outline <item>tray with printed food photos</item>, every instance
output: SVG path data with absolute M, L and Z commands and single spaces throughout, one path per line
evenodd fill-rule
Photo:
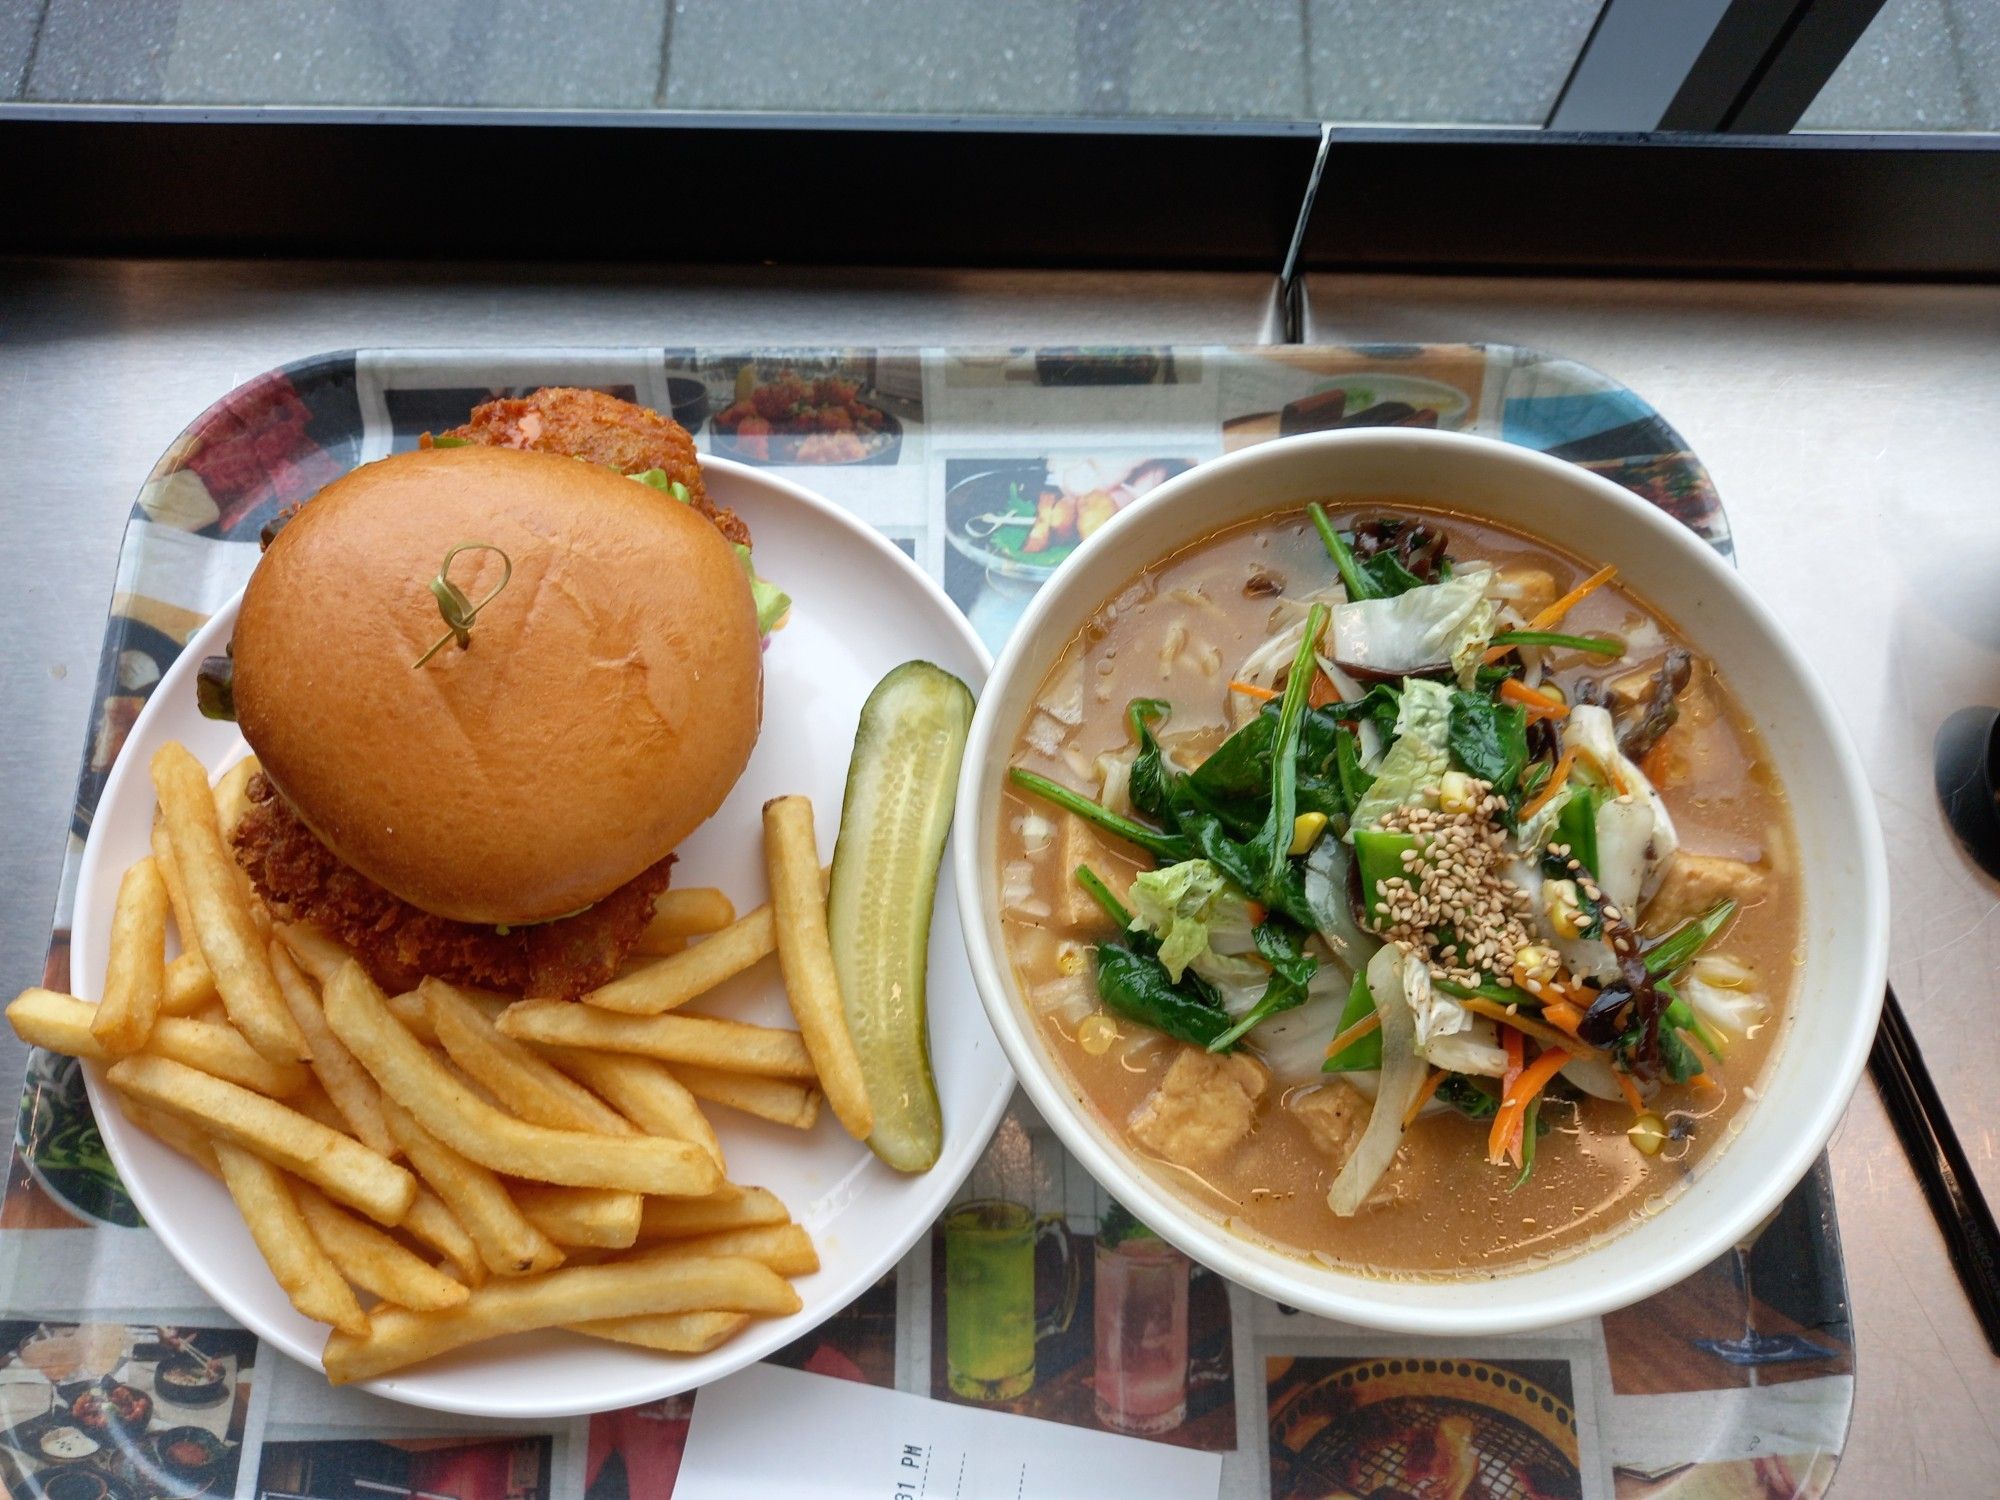
M 673 413 L 703 452 L 775 469 L 873 525 L 942 585 L 991 648 L 1004 642 L 1036 589 L 1103 520 L 1204 458 L 1297 432 L 1398 424 L 1485 433 L 1587 466 L 1655 504 L 1729 555 L 1730 527 L 1703 463 L 1643 396 L 1574 361 L 1492 344 L 1227 348 L 354 350 L 313 357 L 249 380 L 197 416 L 141 484 L 120 557 L 45 983 L 68 987 L 68 926 L 76 866 L 104 781 L 141 707 L 189 638 L 250 574 L 265 524 L 339 475 L 460 422 L 478 402 L 547 385 L 589 386 Z M 1248 1294 L 1159 1244 L 1093 1182 L 1019 1096 L 954 1204 L 887 1278 L 773 1360 L 814 1372 L 1222 1455 L 1222 1495 L 1757 1496 L 1820 1496 L 1832 1481 L 1853 1403 L 1853 1335 L 1829 1179 L 1823 1163 L 1733 1255 L 1630 1310 L 1535 1335 L 1458 1341 L 1403 1338 L 1329 1323 Z M 444 1416 L 326 1385 L 318 1372 L 272 1357 L 217 1310 L 142 1224 L 105 1155 L 74 1067 L 39 1052 L 30 1059 L 0 1228 L 0 1487 L 67 1500 L 173 1493 L 449 1493 L 475 1500 L 671 1496 L 697 1392 L 622 1411 L 539 1421 Z M 230 1399 L 152 1410 L 145 1440 L 120 1464 L 83 1462 L 106 1445 L 58 1435 L 83 1386 L 30 1354 L 52 1338 L 118 1354 L 101 1384 L 156 1392 L 164 1333 L 218 1354 Z M 1166 1343 L 1129 1359 L 1135 1332 L 1165 1327 Z

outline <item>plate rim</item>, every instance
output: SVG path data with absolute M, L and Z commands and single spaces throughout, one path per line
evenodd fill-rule
M 671 1358 L 660 1360 L 658 1378 L 640 1382 L 608 1403 L 600 1397 L 499 1402 L 409 1391 L 402 1372 L 353 1383 L 351 1387 L 401 1404 L 456 1415 L 529 1420 L 573 1418 L 645 1404 L 725 1378 L 815 1330 L 847 1307 L 907 1256 L 977 1166 L 1018 1085 L 1011 1063 L 997 1040 L 992 1052 L 1000 1066 L 991 1095 L 972 1115 L 960 1164 L 934 1167 L 924 1181 L 939 1184 L 919 1199 L 936 1198 L 934 1210 L 914 1212 L 874 1240 L 878 1250 L 865 1260 L 875 1267 L 851 1290 L 784 1318 L 764 1320 L 732 1344 L 722 1367 L 693 1382 L 678 1374 L 686 1366 Z M 792 479 L 734 460 L 702 454 L 704 479 L 722 481 L 721 490 L 746 487 L 803 507 L 883 559 L 931 606 L 977 665 L 976 696 L 992 670 L 992 654 L 943 587 L 884 534 L 861 517 Z M 147 1227 L 174 1261 L 226 1315 L 273 1349 L 324 1377 L 320 1353 L 260 1317 L 253 1321 L 231 1288 L 232 1280 L 209 1263 L 188 1258 L 160 1227 L 159 1200 L 141 1173 L 129 1170 L 124 1144 L 133 1128 L 119 1110 L 100 1064 L 82 1061 L 85 1088 L 111 1160 Z M 190 637 L 141 710 L 106 778 L 100 809 L 129 776 L 144 774 L 125 751 L 165 708 L 170 680 L 193 669 L 185 664 L 236 616 L 243 593 L 238 588 Z M 70 931 L 72 961 L 97 946 L 99 924 L 85 895 L 103 884 L 95 878 L 106 841 L 98 835 L 104 820 L 94 816 L 79 864 Z M 991 1029 L 983 1005 L 974 1004 L 977 1021 Z M 949 844 L 941 859 L 941 869 L 952 859 Z

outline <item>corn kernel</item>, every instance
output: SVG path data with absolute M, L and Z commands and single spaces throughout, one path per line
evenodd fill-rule
M 1073 942 L 1064 942 L 1059 947 L 1057 953 L 1057 967 L 1064 976 L 1074 977 L 1085 972 L 1090 962 L 1087 950 L 1080 944 Z
M 1537 980 L 1552 979 L 1559 970 L 1561 960 L 1560 955 L 1552 946 L 1531 944 L 1523 946 L 1516 951 L 1514 958 L 1516 966 L 1526 977 Z
M 1472 813 L 1478 810 L 1480 795 L 1471 777 L 1461 771 L 1447 771 L 1441 779 L 1439 785 L 1439 803 L 1441 810 L 1449 814 Z
M 1324 833 L 1328 823 L 1327 817 L 1323 812 L 1313 811 L 1297 815 L 1295 820 L 1292 840 L 1287 853 L 1292 857 L 1301 857 L 1308 854 Z
M 1649 1111 L 1638 1115 L 1627 1131 L 1628 1138 L 1640 1153 L 1649 1157 L 1658 1156 L 1669 1138 L 1668 1127 L 1659 1115 Z
M 1580 938 L 1583 934 L 1584 922 L 1579 891 L 1576 882 L 1569 880 L 1547 881 L 1544 886 L 1544 907 L 1551 927 L 1558 936 L 1565 939 Z
M 1107 1015 L 1096 1013 L 1085 1018 L 1078 1027 L 1077 1036 L 1078 1043 L 1088 1055 L 1099 1056 L 1105 1054 L 1118 1039 L 1119 1033 L 1116 1023 Z

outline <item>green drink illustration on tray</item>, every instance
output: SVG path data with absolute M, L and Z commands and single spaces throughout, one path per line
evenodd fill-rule
M 1079 1268 L 1068 1229 L 1060 1215 L 1036 1216 L 1030 1208 L 1005 1199 L 981 1199 L 955 1207 L 944 1221 L 948 1382 L 953 1393 L 976 1400 L 999 1401 L 1018 1397 L 1034 1385 L 1036 1344 L 1069 1328 L 1079 1295 Z M 1059 1253 L 1061 1285 L 1048 1314 L 1037 1317 L 1036 1248 L 1043 1239 L 1053 1239 Z

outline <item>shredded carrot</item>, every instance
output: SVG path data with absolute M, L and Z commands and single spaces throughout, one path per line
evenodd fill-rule
M 1524 1039 L 1520 1031 L 1506 1028 L 1501 1034 L 1507 1058 L 1506 1070 L 1503 1076 L 1503 1102 L 1524 1072 Z M 1519 1135 L 1510 1127 L 1503 1130 L 1501 1122 L 1507 1117 L 1504 1107 L 1496 1116 L 1492 1133 L 1489 1137 L 1489 1160 L 1498 1161 L 1503 1155 L 1520 1166 Z
M 1403 1117 L 1402 1125 L 1406 1131 L 1415 1121 L 1447 1076 L 1447 1070 L 1432 1068 Z
M 1502 1028 L 1503 1041 L 1508 1030 L 1512 1029 L 1546 1046 L 1562 1047 L 1574 1053 L 1594 1050 L 1524 1012 L 1510 1013 L 1506 1006 L 1482 997 L 1470 997 L 1458 1001 L 1466 1010 L 1494 1021 Z
M 1571 1037 L 1576 1037 L 1583 1014 L 1576 1006 L 1565 1001 L 1556 1001 L 1545 1005 L 1542 1011 L 1542 1018 Z
M 1575 605 L 1616 575 L 1615 565 L 1606 565 L 1532 617 L 1525 628 L 1531 631 L 1547 631 L 1560 621 Z M 1489 665 L 1516 648 L 1507 645 L 1489 647 L 1482 660 Z
M 1644 1114 L 1644 1102 L 1635 1084 L 1627 1073 L 1614 1068 L 1613 1075 L 1635 1116 Z
M 1524 823 L 1543 807 L 1561 788 L 1569 776 L 1576 754 L 1575 747 L 1571 746 L 1564 749 L 1547 781 L 1529 802 L 1521 808 L 1517 821 Z
M 1546 631 L 1561 621 L 1572 608 L 1590 594 L 1616 576 L 1616 566 L 1607 564 L 1564 595 L 1540 611 L 1531 619 L 1527 628 L 1536 631 Z
M 1548 1048 L 1507 1084 L 1489 1136 L 1489 1160 L 1497 1163 L 1503 1154 L 1510 1155 L 1518 1166 L 1527 1107 L 1570 1059 L 1570 1054 L 1561 1048 Z
M 1706 1071 L 1692 1076 L 1689 1081 L 1694 1088 L 1705 1092 L 1720 1092 L 1720 1086 Z
M 1373 1033 L 1381 1024 L 1380 1012 L 1373 1012 L 1335 1036 L 1328 1046 L 1326 1056 L 1330 1058 L 1336 1056 L 1349 1046 Z
M 1269 701 L 1282 696 L 1278 691 L 1233 679 L 1229 684 L 1229 690 L 1252 698 L 1259 701 Z
M 1267 909 L 1262 903 L 1249 899 L 1246 903 L 1246 915 L 1252 928 L 1263 925 L 1268 914 Z
M 1570 712 L 1566 703 L 1520 684 L 1517 679 L 1507 678 L 1499 685 L 1498 696 L 1519 705 L 1527 710 L 1531 718 L 1566 718 Z

